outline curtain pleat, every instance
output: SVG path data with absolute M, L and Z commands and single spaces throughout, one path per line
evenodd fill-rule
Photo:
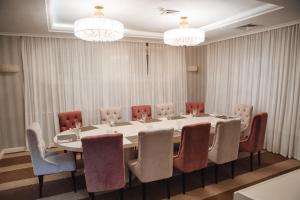
M 231 113 L 235 104 L 239 103 L 252 104 L 255 112 L 264 111 L 268 112 L 269 116 L 265 144 L 267 150 L 287 156 L 300 159 L 300 113 L 300 24 L 278 29 L 218 42 L 207 45 L 207 74 L 206 107 L 208 112 Z
M 41 125 L 44 132 L 44 137 L 47 143 L 51 145 L 54 137 L 57 133 L 59 129 L 58 118 L 58 113 L 65 111 L 81 110 L 83 115 L 83 121 L 84 125 L 100 124 L 100 115 L 99 111 L 100 107 L 121 106 L 124 120 L 131 120 L 131 106 L 139 104 L 149 104 L 153 106 L 157 103 L 162 103 L 173 102 L 177 109 L 181 111 L 186 100 L 186 83 L 185 60 L 185 53 L 183 48 L 175 48 L 153 44 L 149 45 L 149 66 L 147 66 L 147 48 L 145 43 L 124 42 L 104 43 L 93 43 L 70 39 L 36 38 L 24 37 L 22 40 L 22 55 L 24 67 L 25 91 L 25 103 L 26 127 L 34 121 L 38 121 Z

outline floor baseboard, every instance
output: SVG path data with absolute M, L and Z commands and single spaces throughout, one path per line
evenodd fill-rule
M 25 151 L 27 151 L 27 148 L 25 147 L 16 147 L 12 148 L 8 148 L 2 149 L 1 153 L 3 154 L 2 157 L 4 154 L 15 153 Z

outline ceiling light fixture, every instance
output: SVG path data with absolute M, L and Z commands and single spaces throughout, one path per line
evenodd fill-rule
M 205 40 L 205 33 L 203 30 L 196 28 L 189 28 L 188 26 L 188 22 L 187 17 L 181 17 L 180 20 L 180 27 L 176 29 L 172 29 L 165 32 L 164 33 L 164 43 L 173 46 L 194 46 L 199 44 Z
M 93 17 L 84 18 L 76 20 L 74 24 L 74 32 L 75 36 L 83 40 L 90 41 L 95 41 L 106 42 L 115 41 L 123 38 L 124 36 L 124 25 L 120 22 L 119 21 L 107 18 L 104 17 L 103 10 L 104 7 L 101 5 L 96 5 L 95 7 L 96 11 Z

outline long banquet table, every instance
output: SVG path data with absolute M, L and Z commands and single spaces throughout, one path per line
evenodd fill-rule
M 140 131 L 173 128 L 174 130 L 174 143 L 179 142 L 181 134 L 181 128 L 186 125 L 189 125 L 199 123 L 203 123 L 207 122 L 211 123 L 211 135 L 214 136 L 214 127 L 218 121 L 223 121 L 226 119 L 215 117 L 208 115 L 204 115 L 195 117 L 188 115 L 184 115 L 178 119 L 173 119 L 169 120 L 165 119 L 161 120 L 156 120 L 144 123 L 139 121 L 131 121 L 128 123 L 121 124 L 111 127 L 110 125 L 106 124 L 95 125 L 83 128 L 80 134 L 80 138 L 89 136 L 93 136 L 110 133 L 123 133 L 123 147 L 124 149 L 133 147 L 137 146 L 137 136 Z M 82 152 L 82 147 L 81 140 L 71 141 L 62 141 L 58 140 L 57 135 L 54 138 L 54 143 L 65 150 L 75 152 Z M 58 134 L 61 135 L 67 135 L 72 133 L 72 131 L 68 130 Z

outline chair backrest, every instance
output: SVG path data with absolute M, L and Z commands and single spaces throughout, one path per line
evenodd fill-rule
M 112 118 L 115 122 L 119 122 L 123 120 L 122 119 L 121 108 L 119 107 L 111 107 L 109 108 L 101 108 L 100 111 L 100 115 L 101 123 L 104 124 L 109 123 L 109 120 Z
M 147 131 L 139 132 L 138 137 L 138 164 L 140 168 L 140 173 L 141 177 L 140 178 L 142 182 L 149 182 L 168 178 L 172 176 L 173 170 L 173 135 L 174 129 L 167 129 L 165 130 L 159 130 Z
M 178 158 L 177 162 L 178 162 L 182 171 L 186 172 L 190 172 L 206 167 L 208 162 L 208 151 L 209 145 L 210 127 L 210 123 L 205 123 L 201 124 L 197 124 L 193 125 L 185 126 L 182 128 L 182 132 L 181 141 L 179 149 Z
M 261 112 L 263 113 L 257 113 L 253 118 L 251 127 L 251 131 L 249 137 L 244 146 L 247 146 L 247 151 L 253 152 L 257 152 L 262 150 L 263 148 L 265 136 L 266 129 L 268 116 L 269 115 L 265 112 Z
M 151 105 L 138 105 L 136 106 L 132 106 L 132 120 L 135 121 L 140 120 L 142 117 L 142 113 L 146 113 L 147 115 L 147 119 L 151 119 L 152 118 Z
M 33 122 L 29 127 L 26 132 L 27 136 L 27 141 L 29 149 L 31 154 L 31 158 L 33 165 L 34 174 L 37 175 L 39 175 L 39 171 L 41 171 L 39 168 L 43 167 L 42 162 L 43 164 L 45 156 L 46 150 L 46 148 L 44 140 L 42 136 L 42 132 L 39 123 L 35 122 Z
M 197 114 L 204 113 L 205 109 L 204 103 L 202 102 L 186 102 L 186 114 L 190 114 L 193 113 L 193 110 L 197 110 Z
M 123 188 L 125 184 L 124 166 L 123 147 L 123 138 L 122 134 L 108 134 L 104 135 L 94 136 L 82 138 L 83 157 L 85 173 L 85 177 L 87 189 L 88 192 L 97 192 L 118 189 Z
M 252 119 L 253 106 L 252 105 L 242 104 L 237 104 L 234 109 L 234 111 L 233 116 L 238 117 L 241 119 L 241 129 L 245 131 L 245 135 L 243 136 L 249 135 L 251 119 Z
M 59 120 L 60 132 L 67 130 L 69 130 L 71 128 L 75 128 L 75 122 L 77 121 L 81 123 L 81 126 L 83 126 L 82 122 L 82 118 L 81 111 L 73 111 L 71 112 L 65 112 L 59 113 Z
M 174 107 L 175 106 L 171 103 L 167 104 L 157 104 L 156 107 L 156 117 L 158 118 L 167 117 L 175 114 Z
M 213 144 L 210 149 L 209 154 L 209 159 L 214 162 L 218 164 L 221 164 L 229 162 L 237 159 L 239 150 L 240 133 L 241 129 L 241 121 L 239 120 L 226 120 L 228 121 L 217 122 L 216 127 L 216 131 L 214 140 Z

